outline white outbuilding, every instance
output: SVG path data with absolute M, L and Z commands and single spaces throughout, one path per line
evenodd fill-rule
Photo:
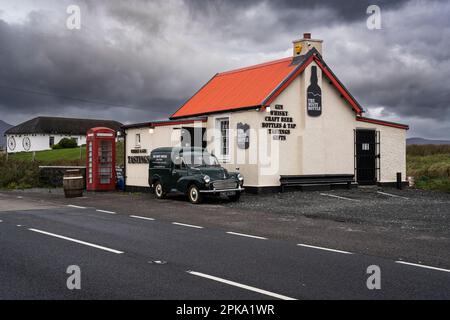
M 7 153 L 49 150 L 63 138 L 74 138 L 79 146 L 86 144 L 86 133 L 90 128 L 97 127 L 108 127 L 115 130 L 119 130 L 122 124 L 116 121 L 109 120 L 87 119 L 64 118 L 58 117 L 37 117 L 10 128 L 5 133 L 7 144 Z

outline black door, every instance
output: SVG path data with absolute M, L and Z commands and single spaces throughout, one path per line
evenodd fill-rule
M 201 147 L 206 148 L 206 140 L 204 136 L 207 128 L 182 127 L 181 139 L 181 143 L 182 147 Z
M 171 174 L 169 187 L 167 189 L 171 191 L 172 191 L 178 187 L 178 182 L 180 178 L 187 175 L 187 169 L 186 165 L 181 157 L 177 157 L 174 161 L 172 165 L 172 172 Z
M 356 169 L 357 181 L 359 184 L 366 185 L 375 184 L 377 180 L 376 178 L 377 168 L 376 170 L 377 155 L 377 151 L 376 136 L 377 134 L 375 130 L 368 130 L 360 129 L 356 131 L 355 143 L 356 155 Z

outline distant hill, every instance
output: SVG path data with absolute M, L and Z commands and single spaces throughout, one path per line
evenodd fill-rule
M 4 136 L 4 132 L 13 126 L 1 120 L 0 121 L 0 149 L 4 147 L 5 147 L 6 143 L 6 138 Z
M 415 138 L 410 138 L 406 139 L 406 144 L 409 145 L 443 145 L 450 145 L 450 140 L 433 140 L 421 138 L 413 137 Z

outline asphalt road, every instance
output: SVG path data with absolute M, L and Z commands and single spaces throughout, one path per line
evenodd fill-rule
M 356 253 L 327 250 L 332 248 L 315 248 L 288 241 L 265 238 L 258 235 L 245 235 L 233 234 L 234 230 L 205 227 L 198 225 L 184 225 L 184 220 L 172 221 L 134 217 L 125 212 L 101 212 L 102 208 L 60 205 L 44 205 L 9 195 L 1 195 L 0 200 L 0 299 L 281 299 L 450 299 L 450 270 L 403 264 L 392 260 Z M 367 268 L 372 265 L 379 266 L 381 271 L 381 290 L 369 290 L 366 285 Z M 69 290 L 65 283 L 70 275 L 65 272 L 69 265 L 78 265 L 81 270 L 81 290 Z

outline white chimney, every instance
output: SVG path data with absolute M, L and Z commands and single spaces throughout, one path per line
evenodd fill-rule
M 316 39 L 312 39 L 311 37 L 311 33 L 304 33 L 302 39 L 297 40 L 293 41 L 294 46 L 293 47 L 293 55 L 294 57 L 305 54 L 314 47 L 322 56 L 322 44 L 323 40 Z

